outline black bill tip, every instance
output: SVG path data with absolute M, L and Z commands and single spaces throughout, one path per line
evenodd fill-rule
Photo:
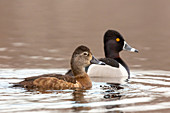
M 133 52 L 140 53 L 138 52 L 140 51 L 136 50 Z

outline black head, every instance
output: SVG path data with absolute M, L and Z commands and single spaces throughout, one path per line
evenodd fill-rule
M 133 48 L 127 44 L 122 35 L 118 32 L 114 30 L 110 30 L 106 31 L 106 32 L 104 36 L 104 44 L 105 56 L 108 58 L 118 58 L 119 56 L 119 52 L 123 50 L 126 50 L 132 52 L 138 52 L 138 50 L 137 50 L 134 48 Z
M 107 41 L 112 40 L 116 42 L 120 42 L 119 43 L 124 41 L 124 40 L 121 34 L 118 32 L 114 30 L 107 30 L 104 35 L 104 43 L 109 42 Z M 120 40 L 119 41 L 119 39 L 120 39 Z
M 118 32 L 114 30 L 110 30 L 106 31 L 106 32 L 104 36 L 104 46 L 106 58 L 110 52 L 119 53 L 122 49 L 123 51 L 124 41 L 124 40 L 121 34 Z

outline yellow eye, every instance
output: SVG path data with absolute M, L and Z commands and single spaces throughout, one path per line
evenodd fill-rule
M 120 38 L 116 38 L 116 41 L 119 42 L 120 40 Z

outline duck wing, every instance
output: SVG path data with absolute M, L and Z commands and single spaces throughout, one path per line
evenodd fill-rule
M 115 59 L 109 58 L 100 58 L 99 60 L 107 64 L 107 65 L 111 65 L 110 66 L 119 68 L 119 64 Z
M 60 80 L 71 83 L 76 83 L 76 78 L 75 80 L 74 76 L 65 75 L 55 74 L 43 74 L 45 75 L 36 76 L 25 78 L 25 80 L 18 83 L 16 83 L 12 86 L 15 87 L 19 87 L 30 88 L 34 88 L 35 87 L 34 82 L 35 80 L 39 79 L 40 81 L 40 78 L 45 78 L 48 82 L 48 79 L 53 78 L 57 78 L 55 79 Z

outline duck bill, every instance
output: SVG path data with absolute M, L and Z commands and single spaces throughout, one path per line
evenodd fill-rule
M 90 63 L 93 64 L 105 65 L 105 63 L 101 61 L 100 61 L 93 56 L 92 57 L 92 61 L 91 59 Z
M 138 50 L 134 48 L 133 48 L 124 41 L 123 51 L 124 50 L 128 50 L 126 51 L 134 52 L 138 53 Z

